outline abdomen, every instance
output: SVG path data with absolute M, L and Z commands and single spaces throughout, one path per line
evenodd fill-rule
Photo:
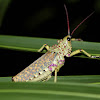
M 24 81 L 40 81 L 44 79 L 44 81 L 47 77 L 47 80 L 50 76 L 52 72 L 48 69 L 48 66 L 51 65 L 54 60 L 55 56 L 56 58 L 56 53 L 46 52 L 48 53 L 46 53 L 39 58 L 27 67 L 11 79 L 16 82 L 21 81 L 19 82 Z

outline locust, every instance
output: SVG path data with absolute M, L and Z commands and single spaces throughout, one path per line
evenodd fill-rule
M 70 34 L 70 30 L 69 21 L 68 13 L 65 3 L 64 6 L 67 18 L 68 34 L 68 35 L 64 37 L 64 38 L 57 41 L 59 43 L 57 44 L 56 44 L 51 47 L 49 45 L 45 44 L 37 51 L 40 52 L 45 48 L 47 51 L 46 53 L 41 56 L 41 57 L 36 60 L 31 64 L 23 70 L 13 77 L 12 76 L 12 81 L 17 82 L 32 82 L 43 81 L 47 81 L 51 78 L 53 71 L 54 73 L 54 82 L 57 82 L 57 72 L 59 72 L 60 68 L 64 65 L 65 61 L 65 57 L 71 57 L 79 53 L 82 53 L 87 56 L 91 58 L 100 58 L 100 56 L 93 56 L 86 52 L 85 50 L 81 49 L 76 50 L 72 52 L 72 48 L 71 44 L 72 36 L 76 29 L 86 20 L 91 16 L 94 12 L 93 12 L 89 15 L 79 24 L 77 26 Z

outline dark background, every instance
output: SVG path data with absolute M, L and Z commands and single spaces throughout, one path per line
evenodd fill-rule
M 100 42 L 99 36 L 100 32 L 99 28 L 100 20 L 100 1 L 98 0 L 11 0 L 5 12 L 0 29 L 0 34 L 7 35 L 13 35 L 35 37 L 57 38 L 63 38 L 66 34 L 67 36 L 67 29 L 66 16 L 64 7 L 64 3 L 66 4 L 68 11 L 71 31 L 85 18 L 92 12 L 95 11 L 95 13 L 78 28 L 73 35 L 73 37 L 77 38 L 81 38 L 85 41 L 87 41 Z M 0 49 L 0 57 L 1 61 L 0 68 L 1 68 L 0 72 L 0 76 L 12 76 L 16 74 L 27 66 L 43 54 L 37 53 L 26 52 L 9 50 L 4 49 Z M 85 74 L 83 75 L 90 74 L 99 74 L 99 70 L 100 62 L 99 60 L 86 59 L 73 57 L 71 58 L 66 58 L 66 61 L 65 66 L 62 67 L 59 73 L 59 75 L 80 75 Z

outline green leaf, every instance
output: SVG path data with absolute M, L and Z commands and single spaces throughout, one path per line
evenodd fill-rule
M 47 44 L 51 46 L 55 44 L 57 44 L 57 39 L 44 38 L 32 37 L 16 36 L 0 35 L 0 48 L 11 49 L 12 51 L 12 49 L 16 50 L 20 50 L 33 52 L 37 52 L 40 47 L 44 44 Z M 73 51 L 79 49 L 83 49 L 85 50 L 92 55 L 95 55 L 100 56 L 100 43 L 91 42 L 79 41 L 72 41 L 72 49 Z M 79 55 L 79 57 L 85 57 L 87 56 Z M 44 52 L 46 52 L 45 50 Z
M 47 82 L 16 82 L 11 82 L 11 77 L 1 77 L 0 80 L 0 99 L 3 100 L 48 100 L 54 100 L 52 99 L 59 100 L 67 100 L 65 99 L 72 100 L 99 100 L 100 98 L 100 81 L 100 75 L 87 75 L 83 76 L 58 76 L 58 82 L 56 83 L 53 82 L 53 79 L 54 77 Z
M 1 48 L 12 49 L 21 50 L 26 51 L 37 52 L 40 47 L 44 44 L 46 43 L 50 45 L 51 46 L 56 43 L 57 40 L 55 39 L 39 38 L 33 37 L 16 36 L 10 36 L 4 35 L 0 35 L 0 46 Z

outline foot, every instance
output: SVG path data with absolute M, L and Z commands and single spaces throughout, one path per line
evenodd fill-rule
M 91 58 L 100 58 L 100 56 L 91 56 Z

